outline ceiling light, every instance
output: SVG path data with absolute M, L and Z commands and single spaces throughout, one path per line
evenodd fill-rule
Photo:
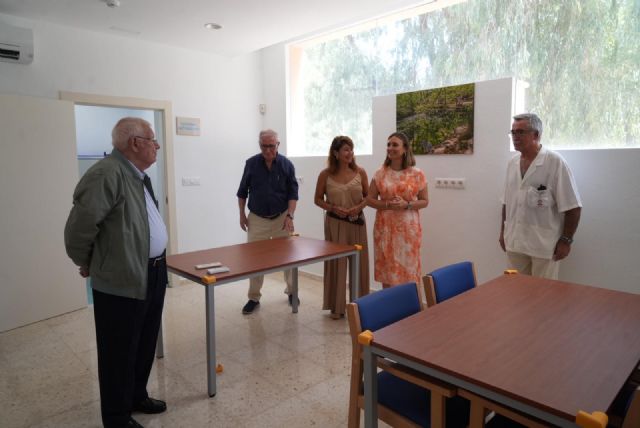
M 214 23 L 207 23 L 203 25 L 205 26 L 204 27 L 210 30 L 218 30 L 222 28 L 222 26 L 218 24 Z

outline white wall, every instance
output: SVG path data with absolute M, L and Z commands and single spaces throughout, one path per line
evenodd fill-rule
M 465 259 L 475 261 L 479 280 L 483 282 L 500 274 L 506 265 L 506 259 L 498 245 L 500 210 L 499 201 L 508 159 L 513 155 L 507 135 L 511 122 L 511 85 L 502 81 L 486 82 L 478 87 L 475 128 L 475 154 L 470 155 L 418 156 L 418 166 L 424 170 L 429 181 L 430 205 L 422 214 L 424 232 L 422 254 L 423 270 L 427 272 L 443 265 Z M 562 265 L 559 279 L 636 293 L 640 293 L 640 272 L 636 267 L 640 245 L 640 224 L 637 220 L 640 213 L 640 149 L 635 149 L 561 151 L 573 170 L 584 204 L 581 223 L 576 234 L 571 255 Z M 296 228 L 302 235 L 323 238 L 322 211 L 313 204 L 313 194 L 317 175 L 325 165 L 325 158 L 292 158 L 298 174 L 305 178 L 301 188 Z M 373 99 L 373 156 L 357 156 L 358 163 L 372 175 L 384 159 L 383 145 L 388 134 L 395 130 L 395 96 Z M 286 87 L 285 58 L 285 45 L 276 45 L 262 51 L 263 68 L 266 81 L 277 87 Z M 265 116 L 265 125 L 281 130 L 285 129 L 286 93 L 266 90 L 264 102 L 270 107 Z M 466 177 L 466 190 L 435 189 L 434 177 Z M 374 212 L 366 209 L 370 242 Z M 312 265 L 307 269 L 321 275 L 321 265 Z
M 171 101 L 174 115 L 201 118 L 201 137 L 174 136 L 178 240 L 179 251 L 186 251 L 241 242 L 247 238 L 238 225 L 237 203 L 235 195 L 245 159 L 257 149 L 256 136 L 263 125 L 257 106 L 263 100 L 259 53 L 231 59 L 121 37 L 89 32 L 0 14 L 0 22 L 34 29 L 35 60 L 28 66 L 0 62 L 0 93 L 27 95 L 57 99 L 59 91 L 67 91 Z M 202 186 L 181 187 L 181 176 L 199 176 Z M 72 190 L 68 189 L 70 208 Z
M 281 133 L 282 151 L 287 153 L 285 45 L 274 46 L 257 53 L 231 59 L 120 37 L 88 32 L 0 14 L 0 21 L 34 29 L 35 43 L 35 61 L 27 66 L 0 62 L 0 93 L 57 98 L 60 90 L 171 101 L 174 115 L 201 118 L 201 137 L 174 136 L 174 154 L 179 252 L 243 242 L 246 237 L 239 227 L 235 194 L 245 159 L 258 151 L 256 136 L 262 127 L 272 127 Z M 444 157 L 418 161 L 431 182 L 435 176 L 463 176 L 468 178 L 468 188 L 460 193 L 431 189 L 432 204 L 423 214 L 425 232 L 423 258 L 425 271 L 462 258 L 469 258 L 477 263 L 479 278 L 483 281 L 499 273 L 505 265 L 504 257 L 497 248 L 499 209 L 498 197 L 508 156 L 506 132 L 511 122 L 506 108 L 487 105 L 481 110 L 495 116 L 495 126 L 476 121 L 477 153 L 468 158 Z M 640 247 L 640 225 L 635 220 L 640 210 L 639 170 L 640 150 L 597 150 L 563 153 L 573 168 L 585 205 L 573 252 L 562 268 L 561 277 L 566 280 L 637 292 L 640 274 L 634 267 Z M 307 236 L 322 238 L 322 211 L 313 205 L 314 182 L 326 159 L 322 158 L 293 158 L 298 173 L 304 180 L 300 188 L 300 201 L 295 223 L 298 231 Z M 391 125 L 382 100 L 374 100 L 374 155 L 358 156 L 358 162 L 371 174 L 379 167 L 384 156 L 382 148 Z M 181 187 L 182 176 L 199 176 L 202 185 L 198 187 Z M 267 103 L 267 113 L 262 117 L 257 109 L 259 103 Z M 370 232 L 375 214 L 367 208 Z M 315 273 L 322 272 L 319 264 L 308 267 Z M 68 188 L 69 207 L 73 188 Z
M 187 251 L 242 242 L 247 238 L 238 225 L 238 213 L 235 195 L 245 159 L 257 149 L 256 137 L 262 126 L 262 118 L 257 107 L 263 98 L 259 53 L 231 59 L 121 37 L 89 32 L 0 14 L 0 22 L 34 29 L 35 59 L 29 66 L 0 62 L 0 94 L 27 95 L 42 98 L 58 99 L 59 91 L 170 101 L 175 116 L 197 117 L 201 119 L 201 137 L 174 136 L 173 145 L 177 215 L 178 251 Z M 65 254 L 61 227 L 50 232 L 59 236 L 56 258 L 73 267 Z M 201 186 L 181 187 L 182 176 L 200 177 Z M 0 283 L 0 301 L 15 301 L 4 284 Z M 68 286 L 68 281 L 60 277 L 47 285 L 61 290 Z M 74 185 L 65 185 L 63 190 L 70 210 Z M 16 183 L 0 182 L 0 191 L 9 190 Z M 29 294 L 26 286 L 14 286 L 33 299 L 43 297 Z M 51 145 L 51 141 L 40 139 L 36 144 Z M 47 179 L 56 183 L 55 174 Z M 46 218 L 47 213 L 42 210 L 41 215 Z M 74 163 L 76 154 L 71 153 Z

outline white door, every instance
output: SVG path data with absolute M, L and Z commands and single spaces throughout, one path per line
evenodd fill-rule
M 0 95 L 0 146 L 2 150 L 0 157 L 0 202 L 2 206 L 0 218 L 0 332 L 81 308 L 86 306 L 86 293 L 83 279 L 77 274 L 77 269 L 65 254 L 63 229 L 72 204 L 72 194 L 78 179 L 73 102 L 20 96 Z

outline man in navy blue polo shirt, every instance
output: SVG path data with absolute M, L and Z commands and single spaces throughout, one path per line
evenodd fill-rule
M 298 185 L 295 175 L 295 169 L 291 161 L 278 153 L 279 142 L 277 133 L 270 129 L 260 131 L 259 138 L 260 153 L 247 159 L 237 195 L 240 214 L 240 226 L 243 230 L 248 232 L 248 242 L 287 236 L 294 231 L 294 214 L 298 197 Z M 248 293 L 248 301 L 242 310 L 243 314 L 251 314 L 259 304 L 264 276 L 258 276 L 250 279 L 250 285 Z M 289 297 L 289 304 L 293 304 L 291 290 L 292 274 L 288 269 L 285 273 L 286 288 L 285 292 Z M 244 212 L 248 197 L 249 216 Z

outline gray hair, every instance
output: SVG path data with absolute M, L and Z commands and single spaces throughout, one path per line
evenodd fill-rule
M 516 121 L 526 120 L 528 122 L 531 129 L 537 132 L 538 137 L 541 137 L 543 130 L 543 125 L 541 119 L 534 113 L 524 113 L 513 116 L 513 119 Z
M 143 136 L 146 127 L 152 128 L 151 127 L 150 123 L 143 119 L 131 117 L 126 117 L 119 120 L 112 130 L 112 144 L 116 149 L 121 150 L 126 149 L 128 140 L 132 137 L 137 136 Z
M 259 134 L 259 142 L 260 142 L 265 138 L 273 137 L 274 138 L 277 140 L 278 140 L 278 133 L 271 129 L 264 129 L 266 130 L 262 130 Z

